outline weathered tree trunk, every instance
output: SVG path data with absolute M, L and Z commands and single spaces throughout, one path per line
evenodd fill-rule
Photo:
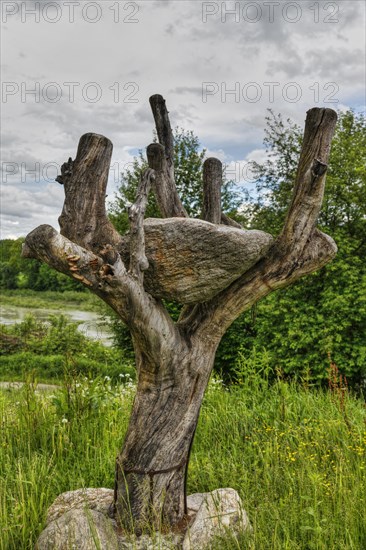
M 190 450 L 204 393 L 214 361 L 216 346 L 200 343 L 190 349 L 183 338 L 172 346 L 170 357 L 161 357 L 160 365 L 153 365 L 143 354 L 138 352 L 139 380 L 131 417 L 123 448 L 117 460 L 116 477 L 116 487 L 117 491 L 116 510 L 120 523 L 128 529 L 132 528 L 137 532 L 179 524 L 184 517 L 186 504 L 185 485 Z
M 156 95 L 150 99 L 160 143 L 148 146 L 149 168 L 142 177 L 135 204 L 129 210 L 130 234 L 126 240 L 117 233 L 106 216 L 104 201 L 112 144 L 102 136 L 88 134 L 81 138 L 76 159 L 65 163 L 58 181 L 65 186 L 65 205 L 60 219 L 61 235 L 49 226 L 41 226 L 27 236 L 22 256 L 37 258 L 84 284 L 114 309 L 131 330 L 135 348 L 138 385 L 129 426 L 122 450 L 116 461 L 115 509 L 121 527 L 140 532 L 153 528 L 179 526 L 185 515 L 185 480 L 190 450 L 202 400 L 211 372 L 218 343 L 229 326 L 241 313 L 272 291 L 285 286 L 323 266 L 333 258 L 337 249 L 332 239 L 318 230 L 316 224 L 322 201 L 331 140 L 336 122 L 336 113 L 329 109 L 313 109 L 308 112 L 302 151 L 291 204 L 280 236 L 275 240 L 270 237 L 224 227 L 220 224 L 239 226 L 222 213 L 220 200 L 221 164 L 217 159 L 207 159 L 204 172 L 204 222 L 189 220 L 177 192 L 174 180 L 174 147 L 168 114 L 163 97 Z M 243 270 L 227 258 L 222 278 L 206 276 L 203 264 L 209 271 L 224 261 L 223 248 L 214 243 L 222 241 L 222 235 L 233 238 L 237 246 L 230 255 L 240 258 L 244 248 Z M 162 215 L 173 219 L 145 231 L 143 221 L 150 186 L 154 190 Z M 172 321 L 160 298 L 174 299 L 178 296 L 183 306 L 178 322 Z M 155 285 L 144 274 L 149 268 L 158 280 Z M 197 235 L 205 235 L 208 244 L 197 246 Z M 179 263 L 179 276 L 175 278 L 174 267 Z M 188 240 L 185 247 L 181 246 L 183 240 Z

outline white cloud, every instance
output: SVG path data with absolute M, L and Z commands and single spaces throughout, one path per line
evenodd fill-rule
M 203 146 L 227 163 L 247 162 L 250 154 L 260 154 L 265 124 L 266 109 L 270 107 L 302 125 L 307 110 L 315 105 L 337 108 L 337 104 L 325 103 L 331 92 L 342 106 L 364 107 L 364 68 L 365 6 L 356 0 L 288 2 L 281 0 L 270 22 L 268 3 L 256 2 L 261 8 L 258 22 L 249 22 L 256 14 L 248 9 L 249 2 L 215 2 L 218 12 L 204 19 L 203 3 L 196 0 L 117 2 L 106 0 L 98 2 L 100 19 L 97 23 L 90 22 L 97 12 L 91 8 L 86 10 L 83 2 L 75 3 L 74 22 L 70 22 L 69 11 L 64 2 L 59 2 L 60 21 L 51 24 L 47 19 L 57 16 L 57 10 L 47 7 L 47 0 L 43 0 L 38 24 L 29 10 L 35 7 L 34 1 L 18 2 L 19 12 L 3 20 L 2 55 L 4 63 L 2 75 L 7 97 L 3 105 L 3 158 L 5 162 L 24 163 L 30 169 L 36 162 L 61 164 L 70 156 L 74 157 L 80 135 L 91 131 L 107 135 L 114 143 L 113 162 L 128 163 L 136 150 L 145 148 L 152 140 L 153 121 L 148 102 L 150 94 L 161 93 L 166 98 L 172 124 L 193 130 Z M 48 191 L 26 188 L 15 176 L 12 180 L 13 200 L 11 221 L 19 221 L 19 226 L 3 223 L 4 234 L 23 234 L 39 223 L 54 223 L 60 213 L 62 199 L 58 184 L 49 183 Z M 217 93 L 202 98 L 203 82 L 212 82 Z M 228 13 L 224 24 L 223 4 L 228 9 L 239 6 L 239 20 Z M 289 4 L 301 6 L 300 20 L 291 23 L 298 16 Z M 111 175 L 108 193 L 112 194 L 117 185 Z M 23 211 L 32 213 L 25 227 Z M 99 101 L 93 102 L 94 93 L 101 95 Z M 48 202 L 50 196 L 56 201 L 52 207 Z M 28 10 L 21 14 L 23 4 Z

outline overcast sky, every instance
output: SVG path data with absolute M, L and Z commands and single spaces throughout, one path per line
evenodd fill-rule
M 136 153 L 152 141 L 153 121 L 148 102 L 149 95 L 160 92 L 167 101 L 172 125 L 193 130 L 210 156 L 217 156 L 234 170 L 239 181 L 247 161 L 264 159 L 263 143 L 266 109 L 271 108 L 302 125 L 308 108 L 314 106 L 365 111 L 365 4 L 362 0 L 308 1 L 203 2 L 186 0 L 104 1 L 46 1 L 1 2 L 2 120 L 2 191 L 1 216 L 2 238 L 24 236 L 39 224 L 48 223 L 58 229 L 57 219 L 62 209 L 63 187 L 53 181 L 60 165 L 70 157 L 74 158 L 80 136 L 87 132 L 101 133 L 112 140 L 114 149 L 108 192 L 111 198 L 116 189 L 120 172 Z

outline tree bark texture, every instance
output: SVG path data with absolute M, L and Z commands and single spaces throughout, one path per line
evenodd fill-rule
M 116 481 L 117 497 L 117 517 L 124 526 L 139 532 L 151 529 L 151 524 L 158 528 L 180 524 L 184 516 L 186 503 L 185 485 L 188 465 L 189 453 L 197 422 L 203 396 L 213 365 L 217 343 L 199 342 L 191 347 L 188 340 L 181 336 L 170 344 L 170 352 L 160 359 L 159 364 L 154 364 L 136 347 L 140 376 L 129 426 L 122 451 L 117 460 L 117 477 Z
M 179 526 L 185 520 L 185 482 L 190 450 L 202 400 L 213 366 L 216 349 L 225 331 L 240 314 L 272 291 L 285 286 L 323 266 L 333 258 L 337 250 L 334 241 L 315 227 L 322 202 L 330 145 L 336 122 L 336 113 L 329 109 L 314 108 L 307 113 L 304 140 L 291 202 L 282 232 L 276 240 L 262 231 L 245 231 L 221 212 L 220 190 L 222 177 L 221 162 L 208 158 L 204 166 L 204 221 L 189 219 L 176 190 L 174 178 L 174 155 L 173 138 L 164 99 L 156 94 L 150 100 L 159 140 L 147 148 L 149 168 L 142 176 L 135 202 L 129 210 L 130 232 L 126 237 L 119 235 L 107 218 L 104 202 L 112 145 L 108 139 L 95 134 L 82 135 L 75 160 L 64 164 L 58 180 L 65 187 L 65 204 L 60 218 L 61 234 L 49 226 L 40 226 L 27 236 L 23 250 L 23 257 L 37 258 L 77 280 L 96 294 L 114 309 L 130 329 L 135 349 L 138 384 L 127 434 L 116 462 L 115 513 L 121 527 L 138 533 L 156 528 Z M 143 220 L 150 186 L 154 192 L 164 220 Z M 174 299 L 184 304 L 178 322 L 173 322 L 163 304 L 162 298 Z

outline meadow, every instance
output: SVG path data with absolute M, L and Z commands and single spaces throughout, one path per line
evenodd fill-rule
M 232 487 L 238 490 L 252 523 L 253 532 L 239 537 L 226 536 L 215 543 L 214 550 L 244 549 L 309 550 L 351 549 L 358 550 L 366 549 L 366 411 L 363 399 L 352 395 L 334 370 L 329 389 L 311 389 L 305 380 L 302 385 L 285 382 L 279 375 L 276 381 L 270 383 L 242 361 L 238 366 L 242 374 L 236 386 L 226 387 L 220 380 L 212 379 L 206 394 L 192 451 L 188 479 L 188 493 L 208 491 L 221 487 Z M 37 391 L 37 381 L 29 374 L 22 389 L 0 390 L 1 439 L 0 456 L 0 516 L 1 550 L 31 550 L 44 525 L 47 509 L 57 495 L 65 491 L 85 487 L 113 487 L 114 462 L 127 426 L 135 385 L 131 376 L 122 371 L 114 384 L 108 375 L 92 378 L 65 371 L 61 386 L 52 392 Z
M 20 307 L 32 309 L 42 308 L 49 309 L 64 309 L 81 307 L 85 311 L 95 311 L 99 312 L 103 310 L 103 306 L 100 300 L 94 295 L 88 292 L 81 292 L 70 290 L 66 290 L 62 292 L 56 291 L 43 291 L 41 292 L 30 289 L 16 289 L 12 290 L 6 289 L 1 289 L 1 296 L 2 304 L 7 306 Z

